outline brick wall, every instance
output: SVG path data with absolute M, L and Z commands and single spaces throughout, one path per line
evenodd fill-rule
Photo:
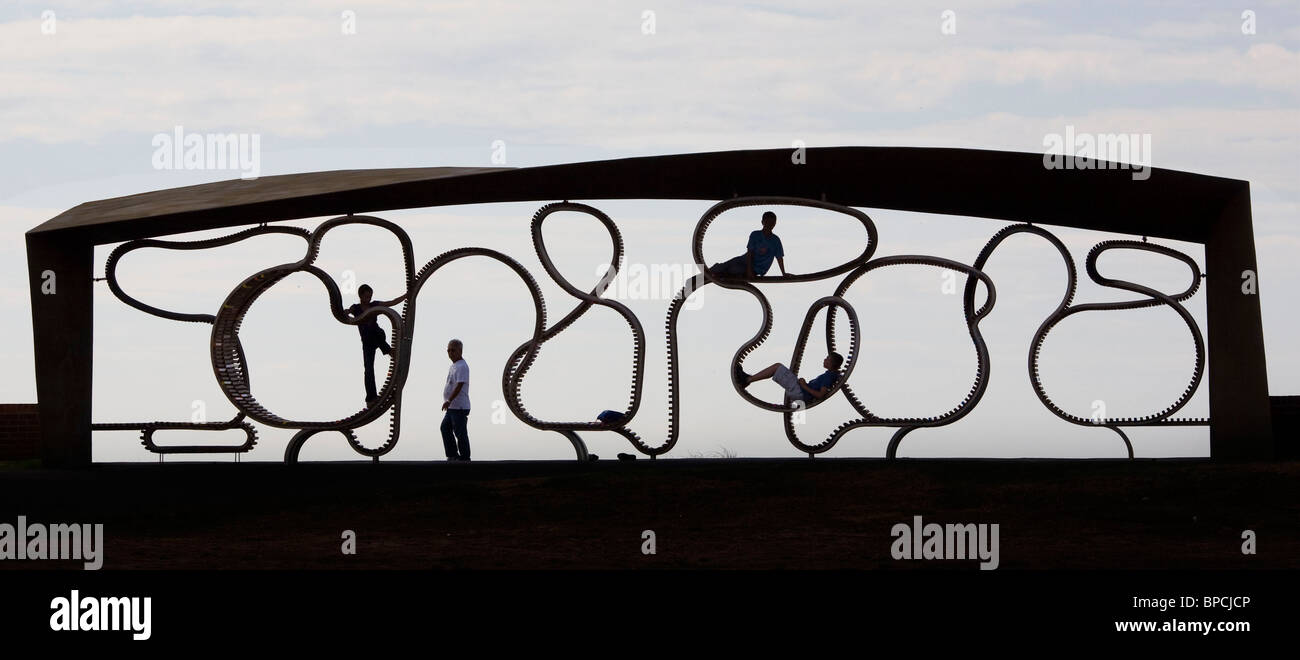
M 37 458 L 40 456 L 40 428 L 37 404 L 0 404 L 0 460 L 13 460 Z

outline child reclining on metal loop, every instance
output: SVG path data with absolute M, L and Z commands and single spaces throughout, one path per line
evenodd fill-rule
M 733 376 L 742 388 L 747 387 L 754 382 L 770 378 L 785 389 L 787 397 L 792 401 L 810 402 L 824 398 L 830 389 L 840 377 L 838 370 L 843 362 L 843 357 L 838 352 L 831 352 L 822 362 L 827 371 L 809 382 L 797 377 L 784 364 L 776 363 L 752 375 L 746 374 L 737 364 Z

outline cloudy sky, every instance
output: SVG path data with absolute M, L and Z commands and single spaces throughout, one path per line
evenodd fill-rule
M 1293 2 L 1153 2 L 683 3 L 331 2 L 32 2 L 12 0 L 0 8 L 0 269 L 0 297 L 11 319 L 0 327 L 0 402 L 35 400 L 22 232 L 83 201 L 238 177 L 238 169 L 157 169 L 155 135 L 256 134 L 260 175 L 376 167 L 530 165 L 725 149 L 852 145 L 948 146 L 1042 153 L 1047 136 L 1064 133 L 1149 135 L 1153 166 L 1248 180 L 1251 185 L 1271 393 L 1300 394 L 1300 317 L 1291 304 L 1300 281 L 1300 8 Z M 470 436 L 478 459 L 561 458 L 572 454 L 560 436 L 530 429 L 499 410 L 501 366 L 532 320 L 522 287 L 492 263 L 463 263 L 423 290 L 403 438 L 391 458 L 440 458 L 437 428 L 447 337 L 462 337 L 473 376 Z M 1062 294 L 1063 267 L 1046 242 L 1022 236 L 1005 244 L 986 269 L 998 288 L 997 308 L 982 326 L 993 356 L 992 382 L 982 405 L 957 425 L 912 433 L 901 453 L 914 456 L 1120 456 L 1124 448 L 1109 431 L 1068 425 L 1041 407 L 1028 384 L 1024 365 L 1028 339 Z M 864 321 L 865 345 L 853 386 L 872 409 L 886 415 L 936 415 L 958 403 L 974 375 L 974 352 L 962 331 L 959 296 L 943 295 L 941 272 L 917 267 L 874 273 L 850 298 Z M 1158 309 L 1074 316 L 1049 337 L 1042 368 L 1049 392 L 1069 411 L 1086 416 L 1102 400 L 1112 416 L 1142 415 L 1168 406 L 1191 377 L 1192 340 L 1173 311 Z M 207 363 L 207 328 L 151 318 L 116 301 L 101 283 L 96 300 L 95 421 L 186 420 L 200 407 L 211 420 L 232 416 Z M 329 318 L 319 283 L 294 276 L 275 288 L 250 314 L 244 337 L 259 397 L 286 415 L 332 419 L 352 412 L 362 399 L 357 333 Z M 792 456 L 778 417 L 739 400 L 725 379 L 728 356 L 758 327 L 757 305 L 746 295 L 708 289 L 682 321 L 683 435 L 672 457 L 727 451 L 743 456 Z M 548 419 L 584 419 L 626 404 L 631 344 L 625 323 L 607 310 L 595 310 L 546 348 L 524 387 L 529 410 Z M 172 309 L 210 312 L 244 275 L 302 257 L 300 240 L 276 237 L 198 255 L 134 254 L 121 267 L 122 284 L 142 299 Z M 382 212 L 409 230 L 421 263 L 449 248 L 480 244 L 510 253 L 542 278 L 526 229 L 538 202 Z M 709 202 L 590 201 L 617 220 L 625 236 L 629 269 L 690 263 L 689 232 Z M 880 254 L 929 254 L 970 262 L 1002 222 L 865 209 L 880 227 Z M 861 251 L 862 232 L 834 214 L 777 208 L 791 270 L 818 270 Z M 377 231 L 354 229 L 330 235 L 319 264 L 337 277 L 372 283 L 382 297 L 396 295 L 401 276 L 393 240 Z M 648 331 L 646 397 L 633 427 L 655 445 L 666 437 L 663 319 L 667 294 L 626 300 Z M 563 272 L 588 287 L 609 250 L 592 220 L 559 217 L 545 234 Z M 829 282 L 765 288 L 779 315 L 771 337 L 746 366 L 788 361 L 804 308 L 835 287 Z M 1157 255 L 1103 258 L 1103 270 L 1168 291 L 1182 290 L 1188 275 Z M 1206 456 L 1206 429 L 1132 430 L 1141 456 Z M 708 239 L 710 262 L 738 254 L 758 212 L 729 212 Z M 96 433 L 95 460 L 153 460 L 130 433 Z M 890 430 L 852 432 L 829 455 L 880 456 Z M 841 399 L 813 410 L 804 432 L 817 439 L 853 414 Z M 265 428 L 250 460 L 278 460 L 290 432 Z M 1079 266 L 1089 246 L 1116 235 L 1060 229 Z M 327 460 L 354 456 L 336 437 L 320 437 L 303 455 Z M 630 448 L 619 437 L 588 434 L 591 449 L 605 457 Z M 542 282 L 553 319 L 574 303 L 553 283 Z M 1076 301 L 1128 299 L 1086 282 Z M 1183 415 L 1209 414 L 1204 384 Z M 234 441 L 177 433 L 159 442 Z M 1204 292 L 1187 304 L 1204 328 Z M 1203 264 L 1198 246 L 1164 241 Z M 778 400 L 776 385 L 757 384 L 754 393 Z M 377 442 L 380 423 L 359 433 Z M 322 217 L 291 223 L 313 228 Z

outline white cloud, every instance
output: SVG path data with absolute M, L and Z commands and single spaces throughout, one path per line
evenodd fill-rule
M 359 8 L 358 34 L 341 35 L 337 16 L 308 4 L 285 6 L 251 15 L 139 16 L 63 20 L 55 37 L 42 35 L 27 21 L 0 24 L 0 101 L 0 141 L 21 137 L 57 142 L 95 139 L 116 131 L 162 132 L 179 123 L 198 130 L 238 129 L 281 136 L 322 138 L 358 127 L 405 125 L 493 129 L 525 139 L 617 146 L 626 136 L 761 130 L 769 126 L 847 128 L 859 113 L 936 108 L 973 86 L 994 97 L 1002 86 L 1037 84 L 1064 89 L 1083 84 L 1130 86 L 1182 82 L 1288 94 L 1300 94 L 1300 53 L 1274 43 L 1252 41 L 1210 50 L 1146 39 L 1086 35 L 1051 41 L 1028 35 L 992 46 L 942 40 L 920 15 L 899 14 L 898 23 L 917 26 L 905 31 L 867 11 L 839 12 L 826 6 L 806 17 L 750 8 L 665 6 L 656 35 L 639 34 L 639 13 L 623 8 L 596 11 L 571 5 L 455 5 L 430 12 L 417 2 Z

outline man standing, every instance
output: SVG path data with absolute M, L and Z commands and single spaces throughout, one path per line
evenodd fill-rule
M 747 245 L 747 253 L 713 265 L 709 270 L 714 276 L 751 279 L 764 275 L 768 272 L 774 259 L 778 262 L 782 275 L 789 275 L 785 268 L 783 247 L 779 237 L 772 232 L 777 220 L 775 212 L 767 211 L 762 215 L 762 229 L 751 232 Z
M 467 431 L 467 420 L 470 409 L 469 391 L 469 367 L 462 357 L 463 343 L 458 339 L 452 339 L 447 346 L 448 357 L 452 361 L 444 388 L 444 403 L 441 408 L 446 412 L 440 428 L 442 434 L 446 456 L 448 461 L 470 461 L 470 449 Z

